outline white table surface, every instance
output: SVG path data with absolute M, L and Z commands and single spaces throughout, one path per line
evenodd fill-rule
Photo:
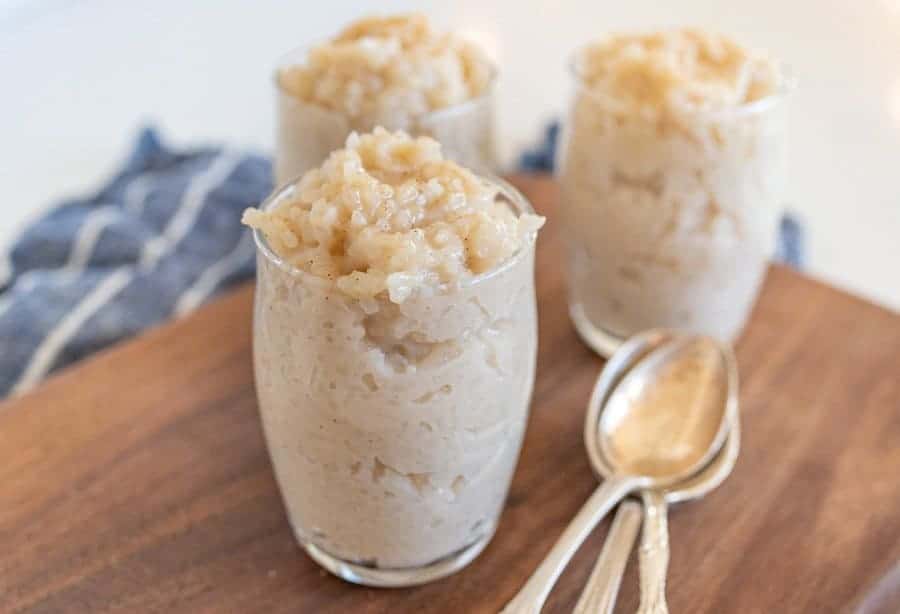
M 233 0 L 127 0 L 0 0 L 0 189 L 0 246 L 7 244 L 21 224 L 58 198 L 94 187 L 126 153 L 141 123 L 154 122 L 172 144 L 228 142 L 268 152 L 274 117 L 269 75 L 274 59 L 291 48 L 325 38 L 349 19 L 373 11 L 425 10 L 441 25 L 463 28 L 494 54 L 502 66 L 498 111 L 503 152 L 508 159 L 538 137 L 542 124 L 563 109 L 570 88 L 564 62 L 573 48 L 606 31 L 691 23 L 730 32 L 747 43 L 768 48 L 791 65 L 799 80 L 792 113 L 792 170 L 788 202 L 808 229 L 809 272 L 897 309 L 900 303 L 900 0 L 709 0 L 602 2 L 595 0 L 475 0 L 408 2 Z

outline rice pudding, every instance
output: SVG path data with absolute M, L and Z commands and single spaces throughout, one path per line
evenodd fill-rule
M 435 140 L 377 129 L 371 134 L 349 136 L 346 145 L 296 183 L 279 190 L 261 210 L 248 209 L 243 220 L 256 229 L 259 246 L 254 342 L 256 384 L 264 430 L 279 485 L 297 538 L 318 561 L 349 580 L 380 585 L 414 584 L 445 575 L 467 563 L 489 541 L 502 508 L 521 445 L 533 385 L 537 343 L 533 245 L 543 220 L 513 188 L 478 176 L 444 157 Z
M 377 126 L 435 138 L 442 143 L 446 155 L 473 169 L 490 172 L 495 166 L 493 131 L 493 100 L 494 66 L 478 47 L 456 35 L 435 30 L 424 15 L 414 15 L 368 18 L 351 24 L 329 41 L 288 57 L 277 71 L 278 109 L 276 179 L 281 184 L 320 164 L 332 150 L 339 148 L 351 131 L 367 132 Z
M 729 342 L 736 338 L 749 315 L 774 247 L 777 219 L 786 171 L 786 131 L 785 78 L 777 64 L 765 55 L 742 48 L 725 36 L 689 29 L 643 35 L 613 35 L 581 50 L 573 63 L 578 85 L 565 127 L 559 163 L 563 215 L 568 246 L 570 303 L 573 320 L 582 336 L 595 350 L 607 355 L 622 338 L 651 327 L 669 327 L 710 334 Z

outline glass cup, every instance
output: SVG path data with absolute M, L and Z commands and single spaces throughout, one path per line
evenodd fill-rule
M 254 366 L 260 413 L 269 453 L 292 528 L 301 546 L 323 567 L 347 581 L 374 586 L 411 586 L 446 576 L 465 566 L 483 550 L 495 532 L 518 456 L 527 419 L 535 372 L 537 329 L 534 277 L 534 236 L 502 265 L 461 284 L 414 292 L 402 304 L 391 303 L 387 298 L 355 299 L 339 291 L 332 280 L 316 277 L 284 262 L 269 248 L 262 233 L 254 233 L 258 249 L 254 323 Z M 533 212 L 527 200 L 510 185 L 494 179 L 502 197 L 518 215 Z M 269 208 L 293 196 L 296 182 L 279 189 L 262 207 Z
M 306 50 L 298 50 L 287 55 L 280 63 L 274 77 L 277 99 L 276 149 L 275 172 L 277 185 L 282 185 L 318 166 L 333 151 L 343 146 L 347 136 L 353 131 L 368 132 L 376 127 L 372 120 L 366 117 L 351 119 L 339 112 L 300 100 L 284 89 L 279 78 L 280 69 L 304 63 L 306 56 Z M 498 166 L 495 141 L 494 104 L 497 71 L 493 69 L 491 80 L 484 94 L 462 103 L 433 111 L 414 119 L 412 125 L 382 120 L 381 126 L 391 131 L 403 130 L 414 136 L 428 136 L 440 141 L 444 155 L 481 174 L 494 174 Z
M 754 304 L 775 245 L 779 206 L 785 182 L 787 151 L 787 100 L 791 82 L 785 78 L 776 94 L 723 112 L 688 111 L 662 113 L 655 118 L 631 113 L 613 100 L 599 96 L 583 84 L 577 55 L 572 67 L 577 82 L 575 94 L 564 126 L 557 167 L 567 253 L 570 316 L 582 340 L 600 355 L 609 357 L 624 339 L 644 329 L 663 327 L 707 333 L 730 343 L 738 337 Z

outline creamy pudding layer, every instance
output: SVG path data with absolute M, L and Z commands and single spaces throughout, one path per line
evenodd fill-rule
M 495 187 L 444 158 L 434 141 L 380 131 L 349 139 L 346 146 L 263 211 L 249 210 L 244 219 L 260 231 L 281 262 L 260 254 L 256 302 L 254 359 L 261 415 L 278 481 L 298 538 L 342 559 L 384 568 L 417 567 L 448 556 L 491 534 L 503 504 L 521 444 L 533 381 L 536 350 L 536 313 L 533 278 L 533 242 L 542 218 L 511 208 Z
M 647 35 L 614 36 L 584 49 L 575 60 L 575 70 L 580 82 L 567 127 L 560 171 L 563 194 L 563 211 L 569 236 L 571 299 L 595 326 L 622 337 L 652 326 L 669 326 L 707 332 L 728 340 L 736 337 L 748 316 L 773 248 L 777 212 L 784 182 L 786 156 L 784 107 L 776 95 L 784 79 L 773 62 L 718 35 L 689 30 Z

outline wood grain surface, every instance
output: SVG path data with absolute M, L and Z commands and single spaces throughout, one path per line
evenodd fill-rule
M 602 363 L 578 341 L 566 315 L 559 237 L 554 215 L 555 187 L 547 178 L 519 177 L 514 180 L 550 218 L 538 250 L 540 351 L 532 417 L 507 508 L 494 541 L 470 567 L 450 578 L 416 589 L 377 590 L 351 586 L 321 571 L 296 545 L 287 524 L 261 436 L 251 373 L 251 286 L 245 286 L 191 316 L 145 334 L 58 375 L 32 394 L 0 405 L 0 612 L 316 612 L 496 612 L 520 587 L 596 484 L 581 445 L 582 418 L 589 392 Z M 731 478 L 707 498 L 672 510 L 669 596 L 672 613 L 897 612 L 900 553 L 900 316 L 778 267 L 772 268 L 751 325 L 737 347 L 742 379 L 743 453 Z M 593 534 L 560 581 L 544 612 L 570 612 L 606 532 L 606 523 Z M 632 560 L 618 611 L 635 611 L 637 581 Z

